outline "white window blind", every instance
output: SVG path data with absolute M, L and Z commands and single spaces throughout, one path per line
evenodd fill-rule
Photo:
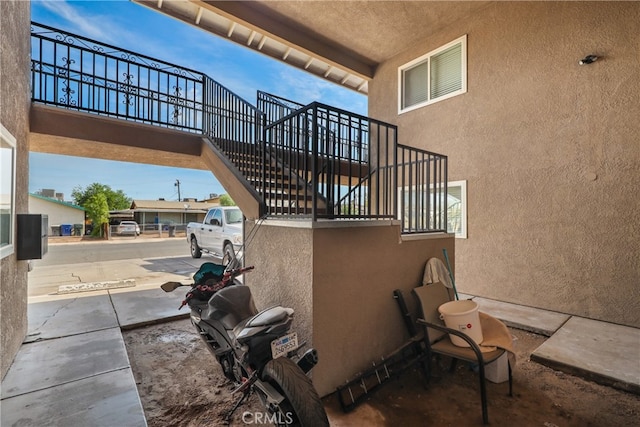
M 428 62 L 424 62 L 404 71 L 404 106 L 414 105 L 428 100 L 428 91 L 429 93 L 428 84 Z
M 431 87 L 430 94 L 430 99 L 434 99 L 459 90 L 462 88 L 462 59 L 461 55 L 462 51 L 462 43 L 455 45 L 440 53 L 431 57 L 431 78 L 430 83 Z

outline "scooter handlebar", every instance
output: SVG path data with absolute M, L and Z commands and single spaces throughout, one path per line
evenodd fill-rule
M 223 277 L 235 277 L 239 275 L 254 269 L 256 267 L 252 266 L 247 267 L 235 269 L 225 273 Z
M 250 266 L 248 267 L 240 268 L 229 271 L 224 273 L 221 281 L 212 286 L 204 285 L 193 285 L 204 290 L 210 290 L 215 292 L 226 287 L 228 282 L 233 278 L 239 275 L 254 269 L 254 266 Z M 189 303 L 193 296 L 193 288 L 192 291 L 188 292 L 185 298 L 178 309 L 179 310 L 183 307 Z

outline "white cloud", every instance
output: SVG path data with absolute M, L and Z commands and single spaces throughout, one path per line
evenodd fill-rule
M 339 87 L 338 85 L 300 71 L 291 69 L 282 69 L 279 74 L 277 89 L 280 92 L 276 94 L 303 104 L 307 104 L 316 101 L 357 113 L 366 115 L 367 107 L 367 99 L 364 95 L 360 95 L 348 89 Z
M 103 41 L 111 39 L 108 22 L 102 17 L 89 15 L 85 12 L 80 13 L 77 8 L 78 3 L 73 5 L 65 0 L 47 0 L 43 1 L 34 1 L 34 6 L 39 5 L 64 20 L 73 29 L 69 31 L 81 34 L 87 37 Z

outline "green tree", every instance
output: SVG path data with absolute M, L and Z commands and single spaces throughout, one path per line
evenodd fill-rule
M 108 224 L 109 220 L 109 208 L 106 195 L 103 193 L 97 193 L 90 196 L 83 206 L 86 210 L 87 216 L 93 223 L 94 227 L 92 233 L 93 236 L 103 236 L 104 224 Z
M 236 204 L 232 198 L 227 194 L 224 194 L 219 197 L 219 202 L 221 206 L 236 206 Z
M 122 190 L 113 190 L 110 186 L 98 183 L 94 183 L 84 188 L 80 186 L 74 188 L 71 195 L 75 203 L 80 206 L 87 208 L 86 204 L 91 198 L 93 196 L 100 194 L 104 195 L 109 210 L 120 210 L 129 208 L 132 200 L 126 196 Z

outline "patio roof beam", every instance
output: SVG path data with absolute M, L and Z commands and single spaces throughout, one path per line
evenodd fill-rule
M 372 78 L 377 64 L 353 52 L 347 51 L 341 46 L 329 42 L 302 30 L 293 27 L 282 17 L 276 15 L 256 2 L 208 1 L 202 1 L 203 5 L 230 19 L 237 20 L 243 24 L 259 32 L 266 33 L 271 37 L 280 42 L 288 45 L 290 40 L 296 40 L 296 45 L 302 52 L 323 58 L 332 65 L 341 68 L 346 68 L 360 77 L 366 79 Z

